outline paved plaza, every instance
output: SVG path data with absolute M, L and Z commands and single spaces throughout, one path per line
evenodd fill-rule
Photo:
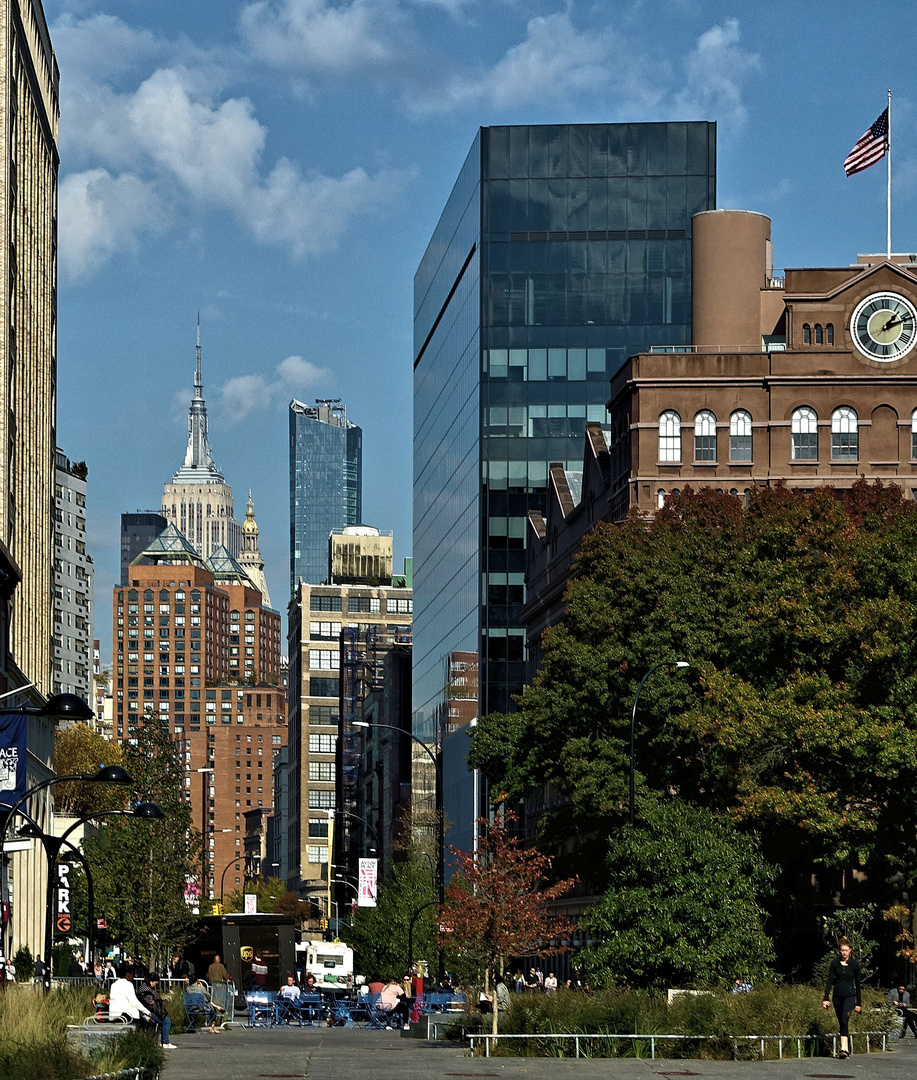
M 917 1073 L 917 1040 L 910 1038 L 890 1052 L 856 1055 L 852 1059 L 809 1058 L 760 1063 L 687 1060 L 472 1058 L 456 1045 L 401 1037 L 400 1032 L 317 1028 L 237 1029 L 218 1035 L 200 1034 L 174 1037 L 178 1048 L 168 1053 L 162 1080 L 204 1080 L 210 1076 L 226 1080 L 401 1080 L 497 1078 L 524 1077 L 529 1080 L 644 1080 L 688 1078 L 715 1080 L 893 1080 L 913 1080 Z

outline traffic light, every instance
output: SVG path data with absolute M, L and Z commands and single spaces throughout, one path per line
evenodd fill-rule
M 214 903 L 212 906 L 212 915 L 223 915 L 223 905 L 220 903 Z
M 320 921 L 320 929 L 324 930 L 328 929 L 328 919 L 323 917 Z

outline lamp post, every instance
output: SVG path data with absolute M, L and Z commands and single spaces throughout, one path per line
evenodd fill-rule
M 207 787 L 206 774 L 215 772 L 213 767 L 202 767 L 195 770 L 201 775 L 202 780 L 201 805 L 202 812 L 201 823 L 202 847 L 201 868 L 201 903 L 206 898 L 213 899 L 206 896 L 208 880 L 207 829 L 208 820 L 207 809 Z
M 129 784 L 132 778 L 122 767 L 115 765 L 101 766 L 95 774 L 76 774 L 68 776 L 53 776 L 42 781 L 27 790 L 10 808 L 0 828 L 0 890 L 3 904 L 2 917 L 2 932 L 0 936 L 0 951 L 6 945 L 6 931 L 9 920 L 8 889 L 5 852 L 6 837 L 11 819 L 29 799 L 37 793 L 61 782 L 76 781 L 121 784 Z M 42 716 L 85 720 L 95 715 L 81 698 L 71 694 L 63 694 L 52 697 L 40 708 L 24 707 L 23 712 Z
M 437 757 L 426 743 L 412 733 L 394 725 L 375 723 L 371 724 L 365 721 L 354 721 L 353 726 L 367 729 L 376 728 L 383 728 L 395 731 L 409 738 L 423 749 L 433 763 L 436 781 L 435 802 L 435 811 L 437 815 L 437 869 L 436 880 L 439 906 L 443 906 L 445 902 L 445 844 L 443 802 L 443 781 L 441 765 Z M 444 952 L 440 945 L 438 962 L 439 966 L 438 976 L 441 983 L 444 976 Z
M 237 864 L 243 861 L 245 857 L 244 852 L 240 852 L 225 866 L 221 874 L 220 895 L 220 904 L 223 905 L 224 899 L 224 888 L 225 874 L 229 867 Z
M 633 705 L 630 729 L 630 763 L 629 786 L 629 824 L 633 827 L 635 816 L 635 720 L 640 694 L 645 683 L 650 675 L 659 668 L 663 666 L 673 666 L 677 668 L 689 668 L 688 662 L 680 660 L 664 660 L 652 665 L 642 678 L 638 686 Z
M 82 852 L 69 841 L 69 836 L 82 825 L 91 820 L 111 816 L 125 816 L 136 817 L 146 820 L 162 820 L 165 815 L 157 804 L 150 802 L 140 802 L 131 810 L 116 809 L 88 814 L 79 818 L 70 825 L 60 837 L 41 835 L 48 858 L 48 880 L 46 900 L 45 950 L 46 958 L 46 975 L 44 981 L 45 989 L 50 989 L 51 966 L 50 959 L 53 943 L 56 886 L 54 870 L 62 848 L 66 845 L 77 855 L 83 865 L 87 880 L 88 919 L 87 940 L 90 965 L 94 959 L 94 924 L 95 920 L 93 884 L 88 862 Z
M 369 830 L 378 847 L 367 849 L 371 852 L 380 850 L 381 845 L 378 833 L 374 827 L 364 818 L 347 810 L 339 809 L 328 809 L 327 812 L 330 820 L 336 815 L 347 817 L 360 822 Z

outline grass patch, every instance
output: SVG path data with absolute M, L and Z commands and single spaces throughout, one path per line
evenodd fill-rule
M 140 1066 L 145 1068 L 147 1077 L 154 1077 L 161 1067 L 164 1055 L 159 1046 L 157 1033 L 129 1032 L 111 1041 L 92 1058 L 81 1053 L 66 1041 L 66 1026 L 79 1023 L 93 1012 L 92 1000 L 94 989 L 88 986 L 56 988 L 46 995 L 40 987 L 15 983 L 0 994 L 0 1076 L 5 1080 L 76 1080 L 96 1074 Z
M 573 1040 L 558 1040 L 555 1035 L 635 1035 L 635 1039 L 581 1042 L 580 1054 L 592 1057 L 649 1057 L 651 1035 L 678 1035 L 686 1038 L 656 1042 L 656 1057 L 740 1060 L 761 1058 L 761 1044 L 741 1038 L 745 1036 L 829 1036 L 838 1030 L 834 1009 L 823 1010 L 819 991 L 811 987 L 765 985 L 749 994 L 734 995 L 726 991 L 679 998 L 669 1007 L 664 995 L 641 991 L 612 990 L 594 994 L 573 993 L 561 990 L 554 995 L 530 994 L 513 995 L 511 1010 L 501 1016 L 500 1034 L 544 1035 L 543 1039 L 508 1042 L 491 1047 L 491 1055 L 573 1057 Z M 898 1023 L 894 1011 L 884 1006 L 884 995 L 868 988 L 863 991 L 863 1012 L 851 1016 L 850 1027 L 855 1051 L 865 1051 L 865 1040 L 856 1040 L 856 1032 L 892 1032 Z M 490 1031 L 490 1016 L 472 1025 L 470 1015 L 462 1023 L 466 1030 Z M 812 1039 L 807 1045 L 812 1053 L 830 1049 L 830 1039 Z M 777 1058 L 777 1042 L 766 1042 L 763 1056 Z M 784 1054 L 795 1056 L 796 1044 L 784 1044 Z

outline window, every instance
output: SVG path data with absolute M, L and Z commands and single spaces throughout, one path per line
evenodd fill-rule
M 812 341 L 811 328 L 810 324 L 804 322 L 803 327 L 803 345 L 810 345 Z
M 831 424 L 832 436 L 832 460 L 856 460 L 858 456 L 858 419 L 856 411 L 848 406 L 841 406 L 833 412 Z
M 387 612 L 394 613 L 408 614 L 412 613 L 412 599 L 387 599 Z
M 791 454 L 792 460 L 818 460 L 817 414 L 811 407 L 803 406 L 793 411 L 791 422 L 791 433 L 792 443 Z
M 660 415 L 659 426 L 659 462 L 681 462 L 681 419 L 677 412 L 669 410 Z
M 823 328 L 821 324 L 815 323 L 815 344 L 820 345 L 824 343 L 823 332 Z
M 326 596 L 314 594 L 310 596 L 310 609 L 314 611 L 334 611 L 338 612 L 342 611 L 342 600 L 340 596 Z
M 917 458 L 917 409 L 912 413 L 911 434 L 911 454 L 912 458 Z
M 695 461 L 705 461 L 714 462 L 716 458 L 716 417 L 710 410 L 703 410 L 695 416 L 694 435 L 694 453 Z
M 317 677 L 313 677 L 309 679 L 309 696 L 313 697 L 332 698 L 338 698 L 340 690 L 339 678 Z
M 336 670 L 339 666 L 339 654 L 338 650 L 310 650 L 309 655 L 309 666 L 311 670 Z
M 826 339 L 826 344 L 830 345 L 834 345 L 834 327 L 832 323 L 827 323 L 825 329 Z
M 327 838 L 329 834 L 329 820 L 326 816 L 322 818 L 309 818 L 308 835 L 311 838 Z
M 328 847 L 308 845 L 307 848 L 309 862 L 319 864 L 328 864 Z
M 339 721 L 339 708 L 335 706 L 314 705 L 309 707 L 309 711 L 308 715 L 310 724 L 330 726 L 337 726 Z
M 332 790 L 324 790 L 310 789 L 308 803 L 310 809 L 333 809 L 335 805 L 335 792 Z
M 657 509 L 661 509 L 664 507 L 666 494 L 664 489 L 659 489 L 657 492 Z
M 322 761 L 309 761 L 309 782 L 334 782 L 334 763 Z
M 745 410 L 737 410 L 730 416 L 730 460 L 734 462 L 752 462 L 752 418 L 750 413 Z
M 339 639 L 341 630 L 341 623 L 337 622 L 310 621 L 310 640 L 322 640 L 335 641 Z
M 310 754 L 318 753 L 331 754 L 335 753 L 336 736 L 324 734 L 309 734 L 309 750 Z

